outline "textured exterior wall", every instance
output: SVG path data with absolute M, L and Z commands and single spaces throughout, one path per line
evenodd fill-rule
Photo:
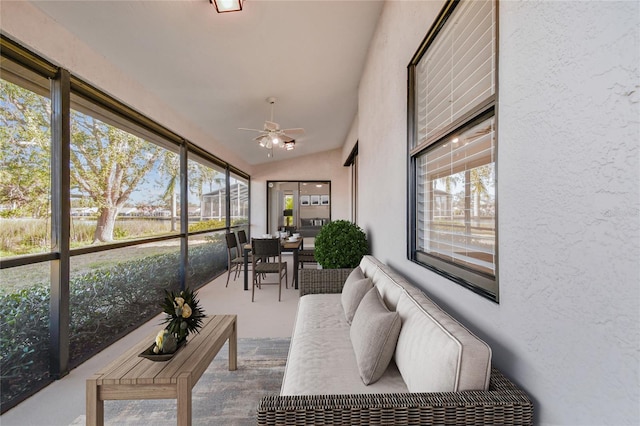
M 639 38 L 640 8 L 638 2 L 526 2 L 504 1 L 500 3 L 498 154 L 498 184 L 500 304 L 493 303 L 407 260 L 406 245 L 406 67 L 443 3 L 389 1 L 385 5 L 360 86 L 359 110 L 360 202 L 360 223 L 371 237 L 374 255 L 397 269 L 492 346 L 495 364 L 528 392 L 536 405 L 536 423 L 569 425 L 640 424 L 640 231 L 640 105 Z
M 347 160 L 353 149 L 358 141 L 358 119 L 357 114 L 352 123 L 349 131 L 343 145 L 342 152 L 342 156 L 343 164 Z

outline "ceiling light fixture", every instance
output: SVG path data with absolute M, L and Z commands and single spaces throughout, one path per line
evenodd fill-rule
M 253 139 L 259 146 L 268 150 L 268 157 L 273 157 L 273 148 L 279 148 L 289 151 L 296 149 L 296 140 L 291 136 L 304 134 L 304 128 L 293 128 L 281 129 L 279 124 L 273 121 L 274 119 L 274 105 L 276 101 L 276 97 L 270 97 L 265 100 L 271 105 L 271 119 L 266 121 L 265 121 L 263 129 L 245 128 L 239 128 L 239 130 L 246 130 L 260 133 L 261 134 Z
M 218 13 L 223 13 L 230 12 L 241 11 L 243 7 L 243 0 L 209 0 L 212 5 L 213 3 Z

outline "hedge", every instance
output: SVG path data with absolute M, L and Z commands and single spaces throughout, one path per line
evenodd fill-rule
M 110 265 L 71 277 L 69 286 L 71 319 L 69 357 L 72 368 L 97 353 L 159 313 L 165 289 L 178 289 L 180 284 L 180 251 Z M 10 294 L 0 294 L 0 365 L 1 411 L 4 412 L 51 380 L 49 376 L 49 304 L 50 293 L 48 283 L 40 283 Z M 210 243 L 190 247 L 187 274 L 187 284 L 193 289 L 202 286 L 227 269 L 226 248 L 215 238 Z

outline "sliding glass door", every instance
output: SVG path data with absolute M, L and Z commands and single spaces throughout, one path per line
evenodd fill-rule
M 267 213 L 268 223 L 267 230 L 271 235 L 283 230 L 299 232 L 304 237 L 315 237 L 322 226 L 331 221 L 331 181 L 269 181 L 267 187 Z

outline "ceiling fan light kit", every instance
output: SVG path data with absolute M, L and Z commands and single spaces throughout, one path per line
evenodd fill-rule
M 294 150 L 296 141 L 291 135 L 300 135 L 304 134 L 304 129 L 300 128 L 281 129 L 279 124 L 273 121 L 273 110 L 276 99 L 275 97 L 270 97 L 265 100 L 271 105 L 271 120 L 265 121 L 262 131 L 261 129 L 240 128 L 239 130 L 255 131 L 260 133 L 260 135 L 253 139 L 258 143 L 259 146 L 269 150 L 268 155 L 269 158 L 273 157 L 273 147 L 279 147 L 288 151 Z
M 215 6 L 217 13 L 223 13 L 230 12 L 241 11 L 243 7 L 243 0 L 209 0 L 211 4 Z

